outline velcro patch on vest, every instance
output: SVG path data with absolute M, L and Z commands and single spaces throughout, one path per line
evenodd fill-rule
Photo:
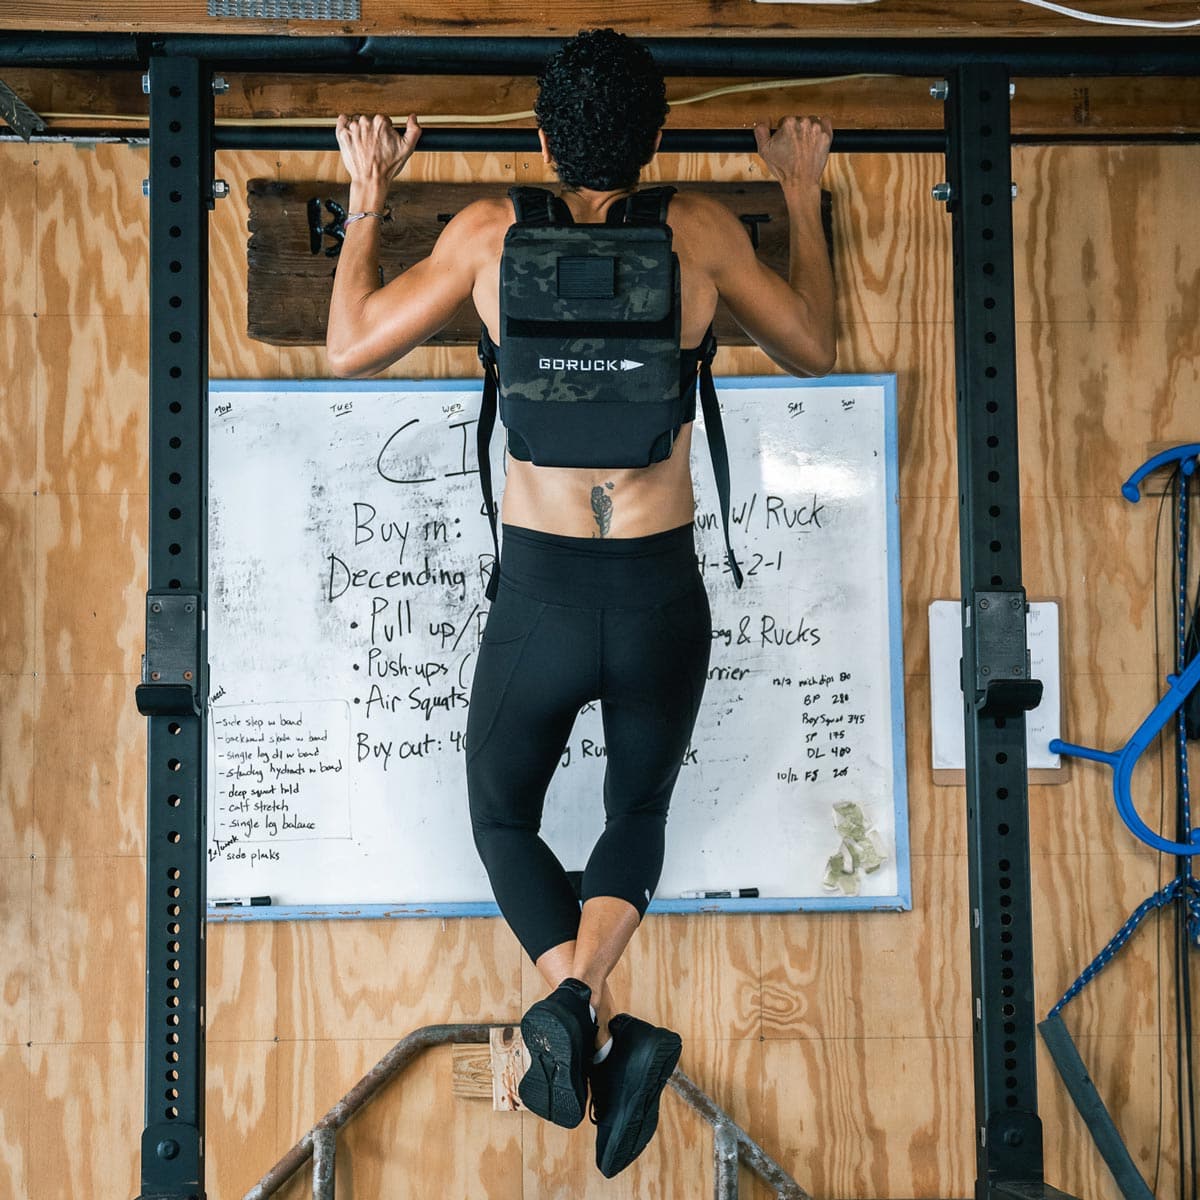
M 564 298 L 607 298 L 616 296 L 617 258 L 612 256 L 562 256 L 557 261 L 557 296 Z

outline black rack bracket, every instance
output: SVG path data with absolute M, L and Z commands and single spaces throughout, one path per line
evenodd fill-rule
M 202 598 L 199 593 L 160 589 L 147 592 L 146 601 L 146 651 L 142 657 L 142 680 L 135 692 L 138 711 L 146 716 L 202 716 L 201 699 L 206 691 L 207 673 L 200 659 L 200 643 L 202 631 Z

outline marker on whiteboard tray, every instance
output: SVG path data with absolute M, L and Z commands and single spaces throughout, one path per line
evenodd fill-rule
M 267 906 L 271 905 L 271 898 L 268 894 L 263 896 L 257 896 L 213 899 L 208 902 L 211 907 L 236 907 Z
M 706 899 L 729 898 L 759 898 L 759 889 L 755 887 L 748 888 L 721 890 L 693 890 L 680 892 L 680 899 Z

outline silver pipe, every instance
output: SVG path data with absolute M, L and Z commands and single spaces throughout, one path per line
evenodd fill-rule
M 337 1132 L 335 1128 L 325 1127 L 312 1130 L 313 1171 L 312 1186 L 313 1200 L 335 1200 L 335 1160 Z
M 489 1025 L 455 1024 L 422 1027 L 401 1040 L 340 1100 L 245 1194 L 244 1200 L 265 1200 L 276 1193 L 314 1154 L 314 1139 L 319 1130 L 327 1129 L 335 1132 L 343 1126 L 383 1087 L 427 1048 L 451 1042 L 486 1044 L 489 1040 Z
M 714 1186 L 714 1200 L 738 1200 L 738 1179 L 739 1153 L 737 1131 L 735 1127 L 725 1121 L 713 1126 Z
M 669 1081 L 670 1085 L 683 1100 L 713 1126 L 725 1125 L 736 1137 L 740 1161 L 770 1188 L 774 1190 L 779 1200 L 812 1200 L 811 1196 L 722 1109 L 702 1090 L 677 1068 Z

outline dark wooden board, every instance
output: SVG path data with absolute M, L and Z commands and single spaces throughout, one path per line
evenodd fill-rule
M 324 344 L 336 257 L 327 256 L 339 243 L 330 235 L 312 237 L 313 211 L 319 210 L 319 223 L 326 227 L 338 219 L 331 203 L 345 210 L 350 186 L 256 178 L 248 182 L 249 215 L 247 329 L 249 337 L 279 346 Z M 383 284 L 427 256 L 447 219 L 476 198 L 504 196 L 507 184 L 452 184 L 407 182 L 389 195 L 395 220 L 382 226 L 380 261 Z M 773 182 L 678 184 L 680 191 L 697 190 L 718 198 L 742 218 L 757 229 L 759 255 L 766 264 L 786 278 L 789 249 L 787 212 L 781 189 Z M 473 304 L 468 301 L 432 342 L 452 345 L 473 344 L 478 340 L 480 323 Z M 746 345 L 749 341 L 721 304 L 714 325 L 722 344 Z M 829 235 L 830 196 L 823 196 L 827 239 Z

